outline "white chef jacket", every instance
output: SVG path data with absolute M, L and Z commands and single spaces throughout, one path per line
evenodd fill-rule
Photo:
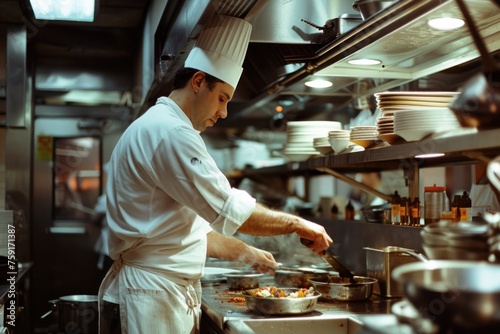
M 206 234 L 213 229 L 226 235 L 232 235 L 250 215 L 255 207 L 255 200 L 246 192 L 231 187 L 227 179 L 210 156 L 200 135 L 183 111 L 169 97 L 158 98 L 157 103 L 128 127 L 117 144 L 110 159 L 107 187 L 107 218 L 110 231 L 109 246 L 110 256 L 114 259 L 121 258 L 127 265 L 170 276 L 174 276 L 189 280 L 196 280 L 201 277 L 206 255 Z

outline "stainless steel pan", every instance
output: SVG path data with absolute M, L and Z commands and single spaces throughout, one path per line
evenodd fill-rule
M 243 293 L 248 309 L 253 312 L 265 315 L 292 315 L 309 313 L 315 310 L 318 298 L 321 296 L 319 292 L 314 292 L 314 295 L 300 298 L 293 298 L 261 297 L 253 296 L 250 290 L 248 290 Z M 287 295 L 297 290 L 296 288 L 283 288 L 283 289 Z
M 374 286 L 377 281 L 377 279 L 359 276 L 354 276 L 356 283 L 351 283 L 349 278 L 343 278 L 339 276 L 328 276 L 327 280 L 320 277 L 309 279 L 315 289 L 315 290 L 321 293 L 322 299 L 326 301 L 360 301 L 369 300 L 372 295 Z
M 395 268 L 392 274 L 394 279 L 403 285 L 405 295 L 422 316 L 431 320 L 445 332 L 450 331 L 454 333 L 498 333 L 500 325 L 500 265 L 485 262 L 450 260 L 435 260 L 426 262 L 417 262 L 403 265 Z

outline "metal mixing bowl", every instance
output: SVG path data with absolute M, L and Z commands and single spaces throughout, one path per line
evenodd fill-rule
M 442 330 L 450 330 L 454 333 L 497 333 L 500 326 L 500 265 L 485 262 L 444 260 L 435 260 L 426 262 L 417 262 L 403 265 L 395 268 L 392 274 L 393 278 L 404 286 L 405 296 L 422 315 L 437 324 Z

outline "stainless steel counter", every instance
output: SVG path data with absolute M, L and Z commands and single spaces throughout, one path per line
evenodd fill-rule
M 343 333 L 359 333 L 364 323 L 372 323 L 387 324 L 386 328 L 397 325 L 397 320 L 391 313 L 391 306 L 402 300 L 399 298 L 393 298 L 389 299 L 374 295 L 369 301 L 359 302 L 324 302 L 319 300 L 315 311 L 303 315 L 285 316 L 269 316 L 253 313 L 249 311 L 244 303 L 238 303 L 231 301 L 231 298 L 238 296 L 237 292 L 229 291 L 226 283 L 221 283 L 217 285 L 208 284 L 203 286 L 202 309 L 205 315 L 209 317 L 216 327 L 220 329 L 220 333 L 242 333 L 239 331 L 232 331 L 232 324 L 239 322 L 251 321 L 272 323 L 276 321 L 285 322 L 289 320 L 307 320 L 310 325 L 317 321 L 321 322 L 326 319 L 336 320 L 343 320 L 336 324 L 340 327 L 345 327 Z M 260 282 L 260 286 L 274 285 L 273 277 L 265 275 Z M 356 327 L 356 331 L 347 330 L 349 320 L 351 322 L 350 327 Z M 256 333 L 253 330 L 244 333 Z M 337 333 L 332 330 L 330 333 Z M 274 334 L 279 334 L 275 330 Z M 389 330 L 384 333 L 390 333 Z M 397 330 L 402 333 L 401 329 Z

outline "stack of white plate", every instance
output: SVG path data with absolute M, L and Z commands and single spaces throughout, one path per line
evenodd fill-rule
M 337 130 L 342 128 L 342 123 L 335 121 L 289 121 L 287 124 L 287 141 L 283 153 L 289 160 L 296 161 L 303 161 L 314 155 L 319 155 L 320 153 L 315 148 L 313 142 L 314 138 L 327 137 L 330 130 Z
M 370 146 L 379 141 L 378 137 L 377 126 L 354 126 L 351 130 L 350 137 L 350 141 L 365 148 Z
M 383 116 L 378 117 L 376 126 L 377 128 L 377 134 L 378 132 L 377 138 L 386 142 L 392 145 L 403 142 L 405 141 L 400 137 L 394 133 L 394 114 L 383 114 Z
M 459 92 L 425 91 L 426 92 L 408 91 L 404 91 L 392 92 L 388 91 L 388 92 L 375 93 L 378 108 L 385 114 L 388 113 L 394 113 L 401 110 L 410 110 L 430 108 L 443 108 L 448 107 L 450 103 L 454 100 L 456 96 L 460 94 Z
M 455 129 L 460 129 L 461 126 L 454 113 L 448 108 L 440 108 L 400 111 L 394 114 L 394 133 L 405 139 L 407 141 L 415 141 L 437 132 L 449 131 Z
M 328 140 L 331 147 L 334 151 L 335 153 L 339 153 L 343 151 L 353 144 L 350 140 L 350 130 L 332 130 L 334 131 L 329 131 L 328 136 Z

